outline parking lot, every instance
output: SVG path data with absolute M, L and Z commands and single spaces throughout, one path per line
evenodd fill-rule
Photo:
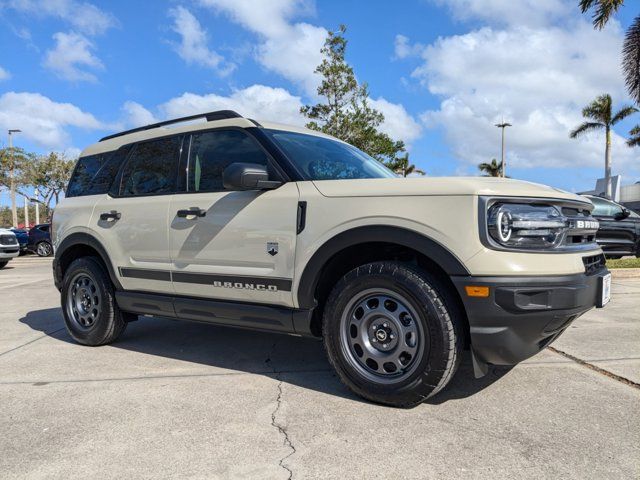
M 51 260 L 21 256 L 0 272 L 0 467 L 3 478 L 305 478 L 634 478 L 640 474 L 640 279 L 614 278 L 612 304 L 582 317 L 547 351 L 512 369 L 494 369 L 484 379 L 474 380 L 468 356 L 449 389 L 414 410 L 398 410 L 367 403 L 347 392 L 330 369 L 318 341 L 145 317 L 133 323 L 115 345 L 93 348 L 75 345 L 64 329 L 57 293 L 51 279 Z

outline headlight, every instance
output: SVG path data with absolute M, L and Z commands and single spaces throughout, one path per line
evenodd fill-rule
M 490 207 L 487 216 L 487 226 L 490 237 L 501 246 L 522 249 L 548 249 L 556 247 L 562 242 L 563 238 L 569 227 L 568 220 L 557 207 L 546 205 L 507 203 L 497 203 Z

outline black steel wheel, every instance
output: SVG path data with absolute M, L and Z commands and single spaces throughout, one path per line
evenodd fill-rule
M 83 257 L 73 261 L 65 272 L 61 294 L 61 303 L 66 327 L 70 335 L 79 343 L 93 346 L 106 344 L 115 340 L 124 330 L 127 324 L 125 317 L 116 304 L 112 282 L 100 261 L 93 257 Z
M 322 328 L 323 340 L 328 359 L 345 385 L 357 394 L 375 402 L 398 407 L 413 407 L 439 392 L 452 378 L 459 363 L 464 337 L 460 308 L 451 290 L 437 277 L 412 265 L 398 262 L 382 261 L 360 266 L 346 274 L 335 286 L 325 303 Z
M 400 293 L 384 288 L 375 288 L 362 291 L 350 300 L 344 310 L 341 319 L 341 345 L 344 350 L 343 354 L 355 369 L 359 370 L 363 376 L 375 382 L 390 384 L 400 382 L 412 374 L 418 364 L 417 360 L 422 356 L 425 345 L 425 333 L 418 320 L 418 313 L 411 305 L 410 300 Z

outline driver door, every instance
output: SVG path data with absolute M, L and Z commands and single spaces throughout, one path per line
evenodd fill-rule
M 188 140 L 188 159 L 181 172 L 183 183 L 181 191 L 172 197 L 169 209 L 169 237 L 173 287 L 177 295 L 196 296 L 219 300 L 234 300 L 292 307 L 293 303 L 291 288 L 296 238 L 296 222 L 299 194 L 297 186 L 293 181 L 273 190 L 231 191 L 224 189 L 222 177 L 224 169 L 232 163 L 241 162 L 267 166 L 271 174 L 276 175 L 272 161 L 255 139 L 241 129 L 219 129 L 193 133 Z

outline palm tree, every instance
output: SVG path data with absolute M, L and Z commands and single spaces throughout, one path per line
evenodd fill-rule
M 631 129 L 629 133 L 631 136 L 627 141 L 627 146 L 632 147 L 640 146 L 640 125 L 636 125 L 633 129 Z
M 403 177 L 407 177 L 413 173 L 421 175 L 425 175 L 425 172 L 409 162 L 409 154 L 407 153 L 402 157 L 397 157 L 394 161 L 390 166 L 393 171 Z
M 485 172 L 483 176 L 496 177 L 501 177 L 503 164 L 502 165 L 502 161 L 498 162 L 494 157 L 490 163 L 484 162 L 479 164 L 478 167 L 481 172 Z
M 611 127 L 628 116 L 638 111 L 635 107 L 629 106 L 625 106 L 613 115 L 612 106 L 612 100 L 610 94 L 604 94 L 599 96 L 590 104 L 583 109 L 582 113 L 583 117 L 593 120 L 584 122 L 570 133 L 570 138 L 576 138 L 587 132 L 604 129 L 606 134 L 605 157 L 605 179 L 606 189 L 605 193 L 608 198 L 611 198 Z
M 640 15 L 638 15 L 626 31 L 622 54 L 622 65 L 626 83 L 629 94 L 636 104 L 640 105 Z M 580 0 L 579 5 L 583 14 L 594 7 L 594 12 L 592 16 L 594 28 L 601 29 L 605 26 L 611 17 L 623 4 L 625 0 Z

